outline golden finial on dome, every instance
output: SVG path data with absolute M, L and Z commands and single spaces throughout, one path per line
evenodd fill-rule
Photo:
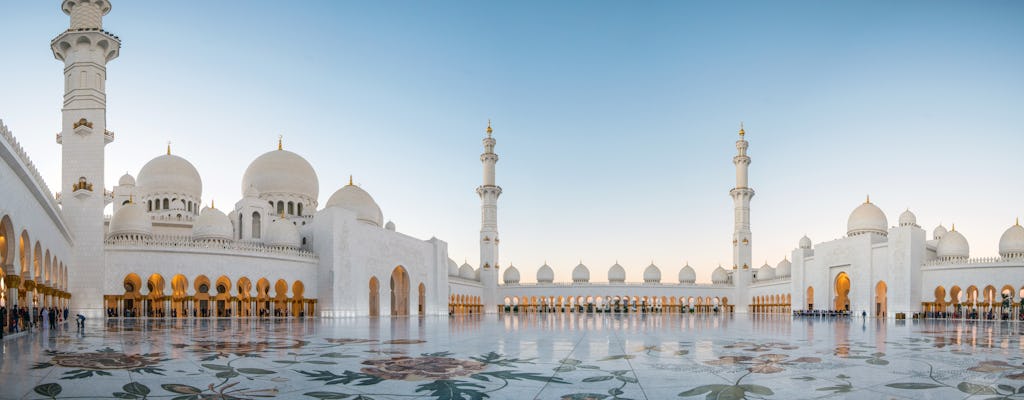
M 353 177 L 350 173 L 349 181 L 348 185 L 351 186 L 353 185 Z
M 739 132 L 739 134 L 741 138 L 744 137 L 745 133 L 743 122 L 741 120 L 741 126 Z
M 487 135 L 488 133 L 488 137 L 490 137 L 492 134 L 493 130 L 491 126 L 491 119 L 488 119 L 488 124 L 486 130 Z
M 166 154 L 169 155 L 171 154 L 171 141 L 168 141 L 167 143 L 167 147 Z
M 215 209 L 215 202 L 212 198 L 211 200 L 211 204 L 210 208 Z
M 279 135 L 278 146 L 278 150 L 283 150 L 283 145 L 282 141 L 283 139 L 283 135 Z
M 1019 217 L 1017 217 L 1015 222 L 1015 226 L 1020 226 L 1019 221 Z
M 952 232 L 955 232 L 956 231 L 955 224 L 956 223 L 953 223 L 951 229 Z
M 870 194 L 866 195 L 866 199 L 865 204 L 869 204 L 871 203 L 870 200 L 870 195 L 868 195 Z

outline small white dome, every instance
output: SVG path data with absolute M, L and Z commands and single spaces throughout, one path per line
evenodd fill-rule
M 679 283 L 683 283 L 690 284 L 694 283 L 696 280 L 696 276 L 695 271 L 692 267 L 687 264 L 679 270 L 678 277 Z
M 136 182 L 135 178 L 130 175 L 131 174 L 125 173 L 119 180 L 119 186 L 135 186 Z
M 380 208 L 369 193 L 357 186 L 349 184 L 336 191 L 330 198 L 327 203 L 326 207 L 340 207 L 351 211 L 355 213 L 358 220 L 370 224 L 380 227 L 383 225 L 383 216 Z
M 207 207 L 203 209 L 193 225 L 193 240 L 222 240 L 229 241 L 233 239 L 234 233 L 233 227 L 228 217 L 217 208 Z
M 277 247 L 298 248 L 301 244 L 301 237 L 296 226 L 291 222 L 284 218 L 275 218 L 268 227 L 264 240 L 265 244 L 272 247 Z
M 866 233 L 876 233 L 885 236 L 887 232 L 888 225 L 886 217 L 882 210 L 869 201 L 866 201 L 855 209 L 850 215 L 848 221 L 848 236 L 853 236 Z
M 1002 235 L 999 242 L 999 252 L 1000 256 L 1008 258 L 1013 257 L 1020 257 L 1024 256 L 1024 228 L 1018 222 L 1016 224 L 1008 228 Z
M 948 231 L 943 225 L 939 224 L 933 231 L 933 239 L 938 240 L 940 240 Z
M 776 271 L 769 265 L 767 263 L 757 270 L 757 280 L 770 280 L 776 278 Z
M 804 249 L 811 249 L 812 245 L 812 242 L 810 238 L 805 235 L 800 239 L 799 244 L 799 248 Z
M 914 214 L 908 209 L 902 213 L 899 217 L 899 226 L 918 226 L 915 214 Z
M 616 263 L 608 270 L 608 281 L 611 283 L 623 283 L 626 278 L 626 271 L 622 266 Z
M 790 277 L 792 269 L 792 264 L 789 260 L 785 258 L 777 264 L 775 273 L 777 277 Z
M 394 222 L 390 221 L 388 221 L 385 225 L 385 229 L 391 231 L 395 231 L 396 229 Z
M 122 206 L 118 210 L 111 218 L 108 231 L 108 237 L 138 236 L 147 237 L 152 237 L 152 221 L 143 207 L 138 203 L 131 202 Z
M 536 274 L 536 279 L 538 283 L 553 283 L 553 271 L 551 267 L 544 263 L 539 269 Z
M 464 263 L 459 269 L 459 277 L 466 279 L 473 280 L 475 277 L 475 272 L 473 268 L 468 263 Z
M 581 263 L 576 266 L 572 272 L 572 278 L 573 282 L 578 283 L 588 283 L 590 278 L 590 273 L 588 268 Z
M 511 265 L 506 269 L 503 275 L 503 279 L 505 284 L 518 284 L 520 280 L 520 274 L 517 268 Z
M 194 166 L 184 158 L 170 154 L 164 154 L 153 159 L 144 165 L 139 173 L 136 184 L 143 194 L 170 193 L 185 194 L 197 199 L 201 198 L 202 190 L 202 183 L 200 175 Z
M 646 267 L 643 273 L 643 278 L 645 283 L 661 283 L 661 270 L 653 263 Z
M 969 245 L 967 239 L 960 232 L 956 231 L 954 224 L 954 228 L 941 237 L 938 243 L 936 251 L 938 259 L 965 259 L 969 258 Z
M 448 272 L 448 276 L 458 276 L 459 274 L 459 267 L 457 263 L 449 257 L 447 262 Z
M 295 153 L 279 149 L 265 153 L 254 160 L 247 168 L 243 175 L 241 188 L 244 193 L 249 186 L 254 186 L 261 195 L 274 194 L 280 194 L 304 196 L 315 204 L 319 191 L 319 184 L 317 174 L 307 160 Z
M 712 273 L 712 284 L 722 284 L 727 283 L 729 278 L 726 270 L 719 265 Z

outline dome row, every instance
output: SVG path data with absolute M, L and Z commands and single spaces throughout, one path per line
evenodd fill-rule
M 851 213 L 848 220 L 848 236 L 853 236 L 869 233 L 875 233 L 883 236 L 887 235 L 887 219 L 884 213 L 868 199 Z M 940 225 L 933 230 L 933 236 L 936 241 L 936 256 L 941 260 L 969 259 L 970 249 L 969 244 L 964 235 L 955 229 L 947 230 L 944 226 Z M 999 255 L 1006 258 L 1017 257 L 1024 257 L 1024 228 L 1017 222 L 1011 226 L 1001 235 L 999 243 Z M 918 227 L 916 216 L 911 211 L 905 210 L 899 217 L 899 226 L 911 226 Z M 809 249 L 811 245 L 810 239 L 805 236 L 799 243 L 800 249 Z
M 626 270 L 616 262 L 608 271 L 607 278 L 609 283 L 624 283 L 626 278 Z M 590 280 L 590 271 L 584 264 L 580 263 L 572 270 L 572 281 L 575 283 L 588 283 Z M 652 264 L 644 269 L 643 278 L 645 283 L 660 283 L 662 276 L 661 271 L 656 265 Z M 538 269 L 535 280 L 539 283 L 552 283 L 554 279 L 554 271 L 549 265 L 545 264 Z M 686 265 L 678 272 L 678 279 L 680 283 L 687 283 L 691 284 L 695 282 L 696 276 L 694 269 L 690 265 Z M 518 284 L 520 281 L 520 273 L 516 267 L 511 266 L 504 271 L 503 280 L 506 284 Z

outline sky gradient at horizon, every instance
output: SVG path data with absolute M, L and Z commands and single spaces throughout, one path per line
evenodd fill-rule
M 706 283 L 716 265 L 731 266 L 733 157 L 737 126 L 744 120 L 750 143 L 754 263 L 778 263 L 805 233 L 817 243 L 844 236 L 848 214 L 870 194 L 895 226 L 899 213 L 909 207 L 929 234 L 938 223 L 955 224 L 971 243 L 971 256 L 995 256 L 1000 234 L 1024 212 L 1024 187 L 1021 183 L 1024 91 L 1024 3 L 1011 1 L 973 2 L 560 2 L 205 2 L 185 0 L 169 4 L 115 0 L 103 26 L 123 39 L 120 57 L 108 64 L 108 126 L 118 137 L 107 149 L 107 188 L 127 171 L 133 175 L 171 141 L 173 152 L 193 162 L 204 179 L 203 202 L 227 210 L 241 197 L 240 177 L 251 160 L 275 147 L 280 133 L 286 148 L 305 157 L 319 173 L 321 206 L 352 174 L 402 232 L 425 240 L 434 235 L 448 242 L 451 258 L 477 265 L 481 142 L 488 117 L 494 121 L 498 183 L 505 190 L 499 201 L 502 267 L 515 264 L 527 282 L 545 260 L 555 269 L 555 281 L 570 281 L 570 270 L 581 260 L 590 268 L 593 281 L 605 281 L 607 268 L 617 261 L 627 268 L 627 281 L 641 281 L 643 268 L 653 260 L 669 283 L 686 261 Z M 59 130 L 63 64 L 53 59 L 48 42 L 69 25 L 57 1 L 9 3 L 0 21 L 10 38 L 4 64 L 0 116 L 27 150 L 52 189 L 60 190 L 60 148 L 52 136 Z

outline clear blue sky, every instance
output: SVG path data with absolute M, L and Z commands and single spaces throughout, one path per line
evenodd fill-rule
M 252 159 L 275 146 L 278 133 L 285 136 L 285 147 L 306 157 L 319 172 L 321 204 L 353 174 L 402 232 L 426 239 L 434 235 L 448 241 L 451 257 L 477 264 L 481 140 L 488 117 L 493 119 L 498 153 L 498 183 L 505 189 L 499 203 L 502 265 L 515 264 L 528 282 L 545 259 L 556 269 L 556 280 L 564 281 L 581 258 L 597 281 L 605 280 L 607 268 L 617 260 L 627 268 L 629 280 L 640 281 L 643 267 L 653 260 L 671 282 L 686 259 L 698 270 L 698 281 L 708 281 L 716 264 L 730 265 L 734 139 L 739 121 L 745 121 L 751 146 L 752 222 L 755 264 L 780 261 L 805 233 L 817 242 L 844 236 L 847 216 L 869 193 L 894 225 L 899 213 L 909 206 L 929 233 L 937 223 L 954 224 L 972 243 L 972 256 L 995 256 L 999 236 L 1024 210 L 1021 150 L 1024 139 L 1024 1 L 548 2 L 230 1 L 115 1 L 103 25 L 124 40 L 120 58 L 108 65 L 108 123 L 118 140 L 107 147 L 107 186 L 126 171 L 134 174 L 173 140 L 173 151 L 194 163 L 204 179 L 204 203 L 214 198 L 223 210 L 239 199 L 241 174 Z M 48 42 L 69 25 L 56 0 L 6 3 L 0 21 L 7 38 L 1 72 L 0 116 L 22 141 L 53 189 L 59 186 L 60 150 L 53 136 L 60 128 L 62 64 L 52 58 Z

